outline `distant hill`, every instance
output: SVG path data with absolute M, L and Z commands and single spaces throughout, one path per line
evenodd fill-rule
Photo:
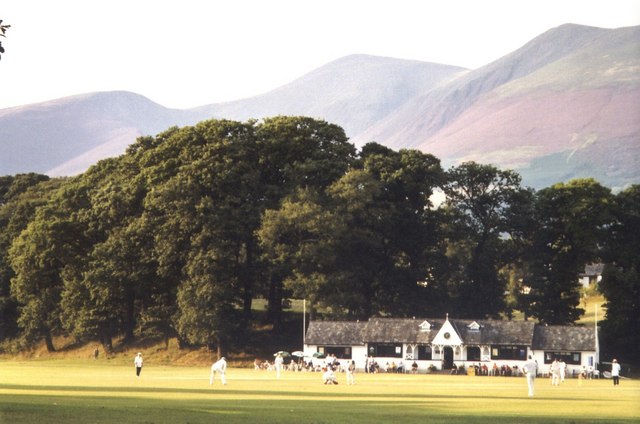
M 54 176 L 73 175 L 83 172 L 92 164 L 103 158 L 120 155 L 140 135 L 157 133 L 172 125 L 182 125 L 192 122 L 190 114 L 185 111 L 167 109 L 142 96 L 127 92 L 107 92 L 74 96 L 31 105 L 0 110 L 0 175 L 28 172 L 46 173 Z
M 480 69 L 470 72 L 449 84 L 417 97 L 383 121 L 358 136 L 358 140 L 377 139 L 394 148 L 410 146 L 432 153 L 451 164 L 469 160 L 497 164 L 505 168 L 515 168 L 534 186 L 544 186 L 574 177 L 593 176 L 603 183 L 614 187 L 640 181 L 640 41 L 640 26 L 611 30 L 573 25 L 564 25 L 544 33 L 516 51 Z
M 362 55 L 352 55 L 334 61 L 284 86 L 260 96 L 228 103 L 205 106 L 196 110 L 206 111 L 209 116 L 230 117 L 237 120 L 279 115 L 302 115 L 322 119 L 340 125 L 351 138 L 355 137 L 406 104 L 421 93 L 426 93 L 466 72 L 465 68 L 421 62 Z
M 395 149 L 416 148 L 436 155 L 447 166 L 470 160 L 515 169 L 524 177 L 525 184 L 538 188 L 571 178 L 591 176 L 616 189 L 640 180 L 640 27 L 605 29 L 568 24 L 549 30 L 503 58 L 475 70 L 437 64 L 361 55 L 346 56 L 315 70 L 288 84 L 259 96 L 185 110 L 167 109 L 139 95 L 126 92 L 94 93 L 60 99 L 38 104 L 0 110 L 0 175 L 34 171 L 55 175 L 71 175 L 81 172 L 101 158 L 120 154 L 140 135 L 157 133 L 173 125 L 188 125 L 209 118 L 247 119 L 278 115 L 307 115 L 341 125 L 357 146 L 373 140 Z

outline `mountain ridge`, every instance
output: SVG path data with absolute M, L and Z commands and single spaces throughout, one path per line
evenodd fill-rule
M 578 176 L 592 176 L 603 183 L 617 188 L 640 181 L 640 91 L 640 26 L 611 29 L 565 24 L 545 32 L 509 54 L 475 70 L 449 65 L 357 54 L 339 58 L 290 82 L 260 95 L 229 102 L 209 104 L 190 109 L 168 109 L 138 94 L 120 91 L 83 94 L 36 104 L 0 110 L 0 174 L 39 172 L 55 176 L 78 174 L 101 158 L 121 154 L 139 135 L 153 135 L 175 125 L 190 125 L 208 118 L 245 120 L 277 115 L 306 115 L 341 125 L 356 147 L 375 140 L 394 149 L 415 148 L 437 155 L 447 167 L 469 159 L 516 169 L 528 185 L 539 187 Z

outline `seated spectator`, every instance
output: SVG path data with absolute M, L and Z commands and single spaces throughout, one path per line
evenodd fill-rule
M 411 370 L 412 374 L 416 374 L 418 370 L 418 365 L 416 361 L 414 361 L 411 366 Z
M 458 368 L 456 364 L 454 363 L 451 369 L 450 374 L 452 375 L 456 375 L 458 371 Z
M 492 369 L 492 374 L 490 375 L 497 376 L 499 375 L 499 370 L 496 363 L 494 363 Z

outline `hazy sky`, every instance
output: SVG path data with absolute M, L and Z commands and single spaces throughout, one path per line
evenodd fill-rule
M 0 19 L 12 26 L 1 41 L 6 50 L 0 61 L 0 109 L 93 91 L 126 90 L 141 94 L 167 107 L 185 108 L 257 95 L 289 82 L 331 61 L 350 54 L 368 54 L 478 68 L 516 49 L 547 30 L 567 22 L 609 28 L 640 25 L 640 0 L 220 0 L 3 0 L 0 4 Z

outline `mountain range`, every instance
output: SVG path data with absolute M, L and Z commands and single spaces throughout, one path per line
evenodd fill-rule
M 210 117 L 243 120 L 278 115 L 303 115 L 326 120 L 341 126 L 357 147 L 373 140 L 394 149 L 413 148 L 438 156 L 446 167 L 472 160 L 518 171 L 525 185 L 540 188 L 573 178 L 592 177 L 615 190 L 640 181 L 640 26 L 612 29 L 566 24 L 547 31 L 510 54 L 475 70 L 440 64 L 364 55 L 347 56 L 327 64 L 283 86 L 258 96 L 182 110 L 166 108 L 138 94 L 127 92 L 102 92 L 85 94 L 0 110 L 0 175 L 35 172 L 58 176 L 79 174 L 102 158 L 119 155 L 140 135 L 154 135 L 172 126 L 190 125 Z

